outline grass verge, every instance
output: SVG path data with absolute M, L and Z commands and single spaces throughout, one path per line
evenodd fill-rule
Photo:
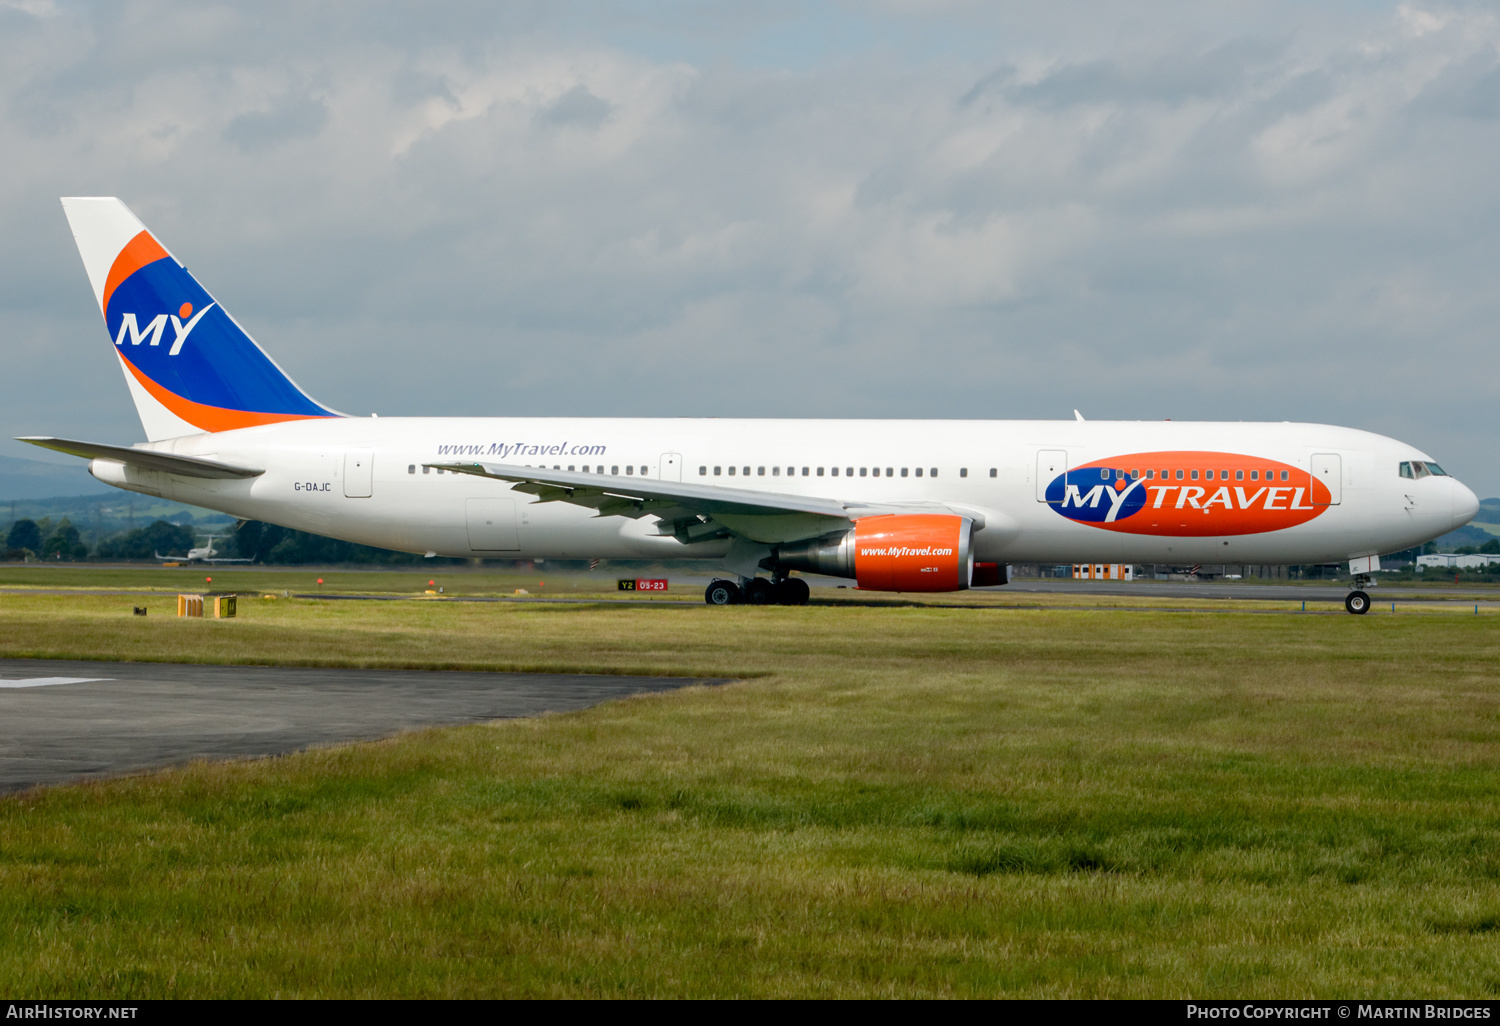
M 0 654 L 680 674 L 745 677 L 741 684 L 640 697 L 575 714 L 451 729 L 249 763 L 204 764 L 112 782 L 39 790 L 0 800 L 0 989 L 37 996 L 1490 996 L 1500 986 L 1500 820 L 1494 801 L 1500 711 L 1494 622 L 1487 616 L 1321 617 L 826 606 L 792 609 L 247 602 L 237 622 L 134 619 L 108 596 L 0 598 Z

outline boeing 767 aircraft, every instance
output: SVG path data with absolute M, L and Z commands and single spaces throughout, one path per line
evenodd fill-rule
M 804 603 L 809 589 L 793 570 L 852 578 L 862 589 L 938 592 L 1004 582 L 1004 565 L 1021 562 L 1309 564 L 1347 561 L 1356 579 L 1345 606 L 1363 614 L 1379 554 L 1412 547 L 1466 524 L 1478 511 L 1477 497 L 1424 453 L 1402 442 L 1361 430 L 1305 423 L 795 420 L 560 418 L 362 418 L 334 412 L 303 392 L 117 198 L 64 198 L 62 203 L 148 441 L 124 446 L 34 436 L 22 440 L 89 459 L 92 476 L 118 487 L 367 545 L 456 557 L 716 560 L 727 576 L 707 588 L 708 603 Z

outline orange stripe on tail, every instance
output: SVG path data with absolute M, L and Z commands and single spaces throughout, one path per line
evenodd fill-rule
M 304 415 L 260 413 L 234 410 L 197 403 L 179 396 L 155 382 L 134 366 L 122 352 L 116 350 L 122 361 L 134 377 L 160 404 L 182 420 L 206 432 L 216 432 L 288 421 L 325 418 Z
M 102 299 L 102 310 L 107 314 L 110 299 L 115 289 L 140 268 L 169 256 L 166 250 L 144 229 L 130 240 L 115 259 L 107 276 Z

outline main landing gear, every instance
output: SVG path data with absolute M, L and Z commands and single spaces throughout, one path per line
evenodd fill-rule
M 1345 600 L 1345 606 L 1348 613 L 1362 615 L 1369 611 L 1371 604 L 1370 595 L 1363 589 L 1375 586 L 1375 581 L 1370 574 L 1363 573 L 1355 575 L 1353 582 L 1355 588 L 1349 592 Z
M 783 605 L 806 605 L 811 592 L 805 581 L 797 578 L 784 578 L 773 580 L 757 577 L 745 581 L 743 589 L 733 581 L 716 579 L 709 584 L 705 592 L 705 603 L 712 605 L 724 605 L 744 603 L 758 605 L 778 604 Z

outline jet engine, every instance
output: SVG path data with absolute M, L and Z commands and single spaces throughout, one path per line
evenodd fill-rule
M 974 572 L 970 541 L 973 520 L 952 514 L 894 514 L 862 518 L 850 529 L 811 540 L 778 546 L 774 557 L 781 571 L 796 570 L 855 579 L 861 589 L 912 592 L 938 592 L 968 589 Z

